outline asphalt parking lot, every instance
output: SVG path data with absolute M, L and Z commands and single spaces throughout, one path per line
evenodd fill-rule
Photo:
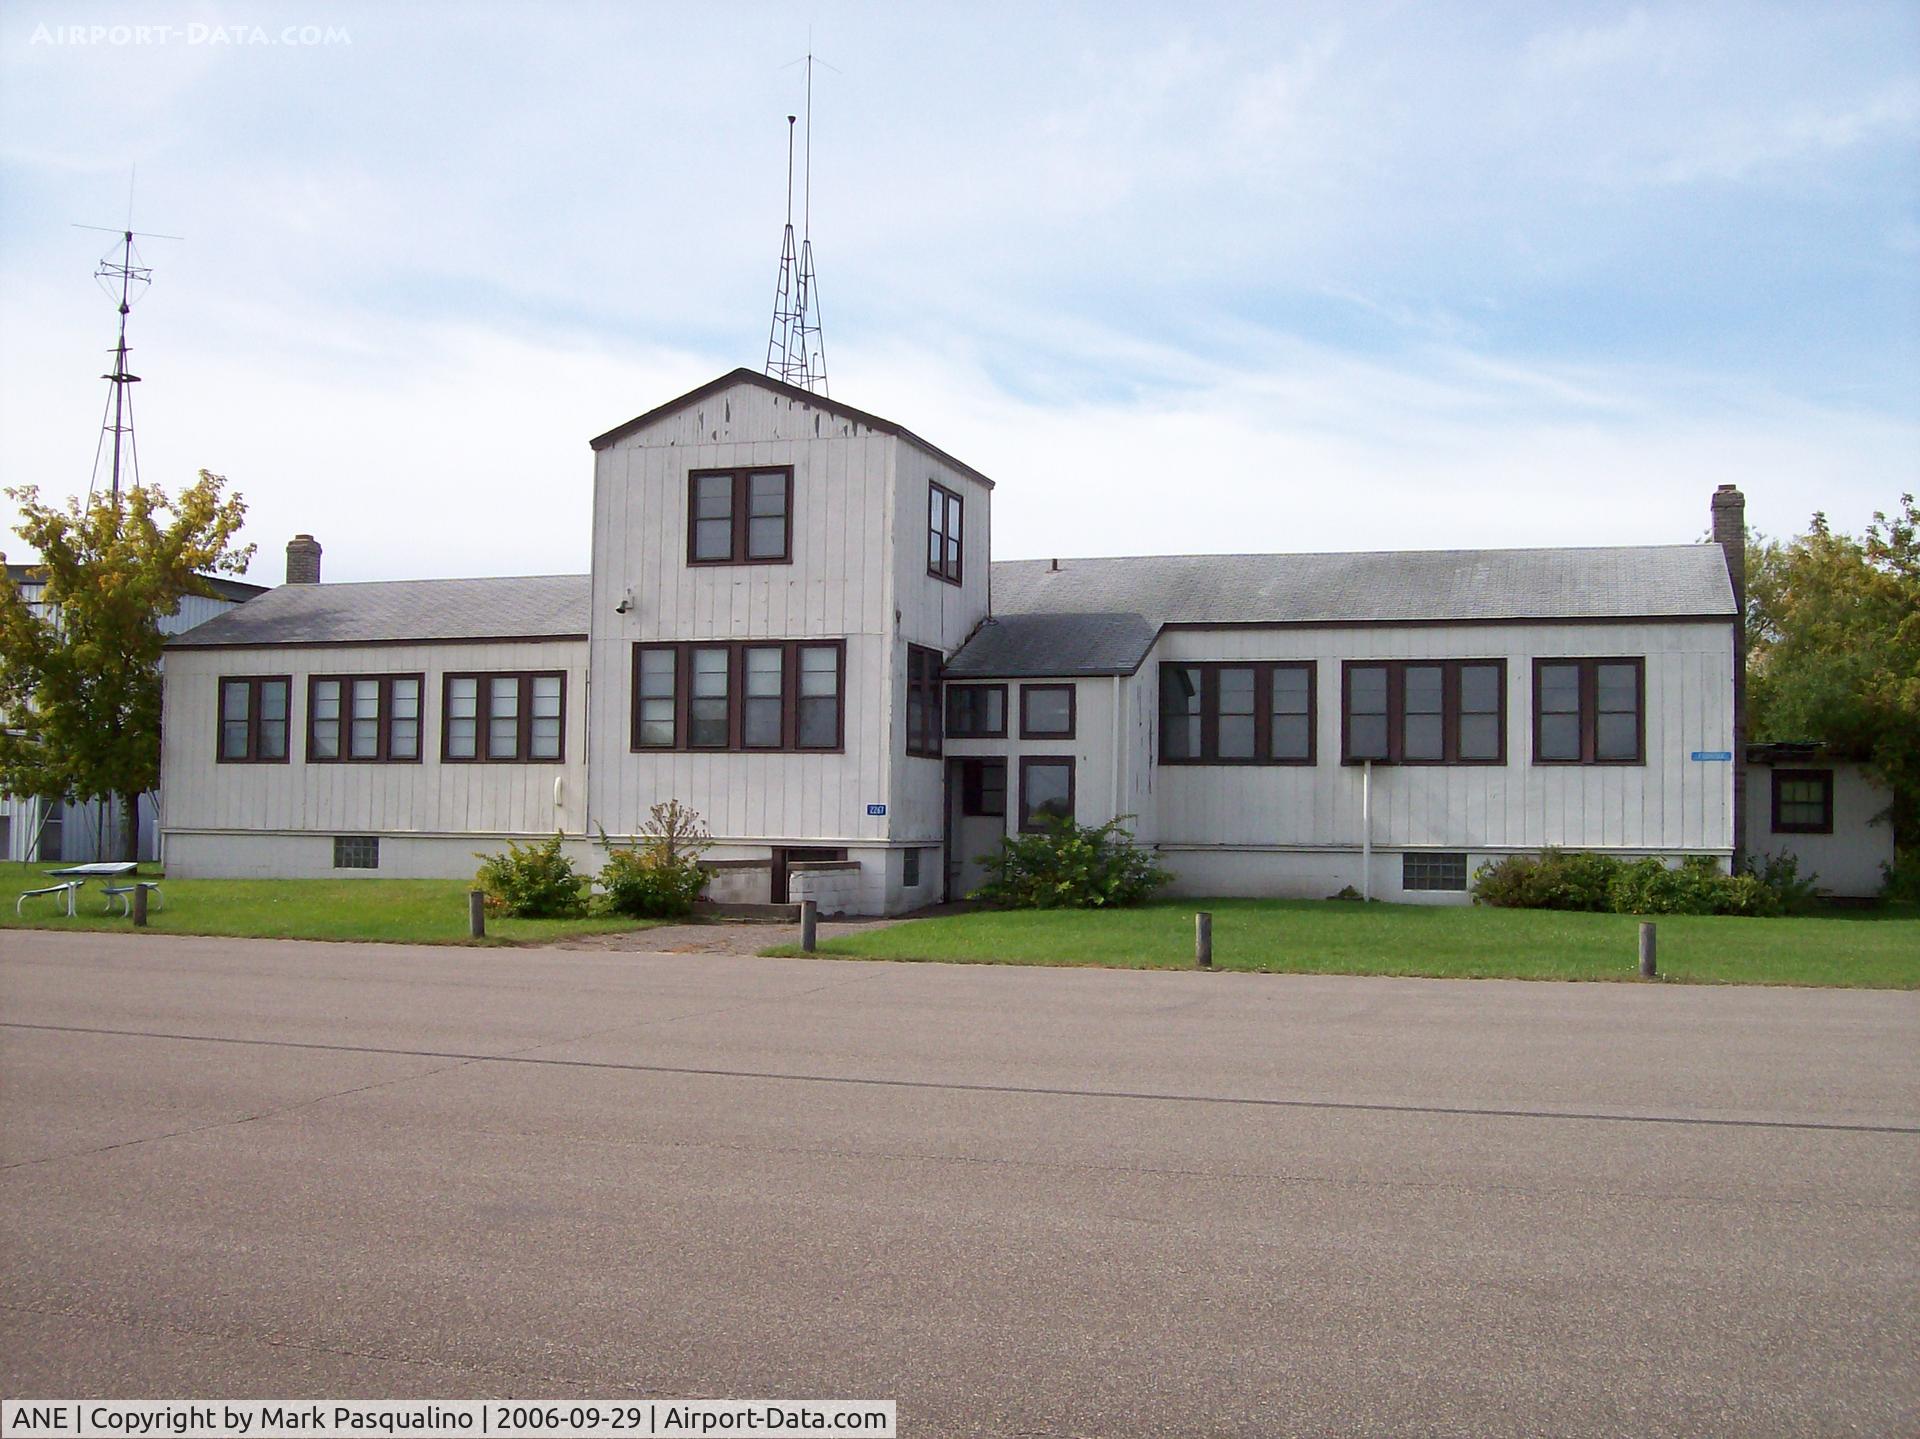
M 0 935 L 0 1391 L 9 1397 L 895 1397 L 903 1435 L 1360 1434 L 1887 1434 L 1920 1432 L 1920 993 L 1181 974 L 13 933 Z

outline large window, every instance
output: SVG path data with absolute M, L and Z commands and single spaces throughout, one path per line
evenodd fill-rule
M 357 762 L 418 762 L 422 757 L 421 731 L 423 675 L 327 675 L 310 677 L 308 696 L 307 761 L 311 763 Z
M 1315 759 L 1316 692 L 1314 662 L 1267 662 L 1241 664 L 1211 663 L 1160 665 L 1160 726 L 1159 761 L 1164 764 L 1313 764 Z
M 1644 659 L 1635 658 L 1538 659 L 1534 660 L 1534 762 L 1538 764 L 1644 764 Z
M 842 747 L 844 642 L 754 641 L 720 643 L 638 644 L 634 648 L 631 746 L 632 750 L 831 751 Z
M 1020 759 L 1020 828 L 1024 831 L 1043 830 L 1049 820 L 1071 819 L 1074 815 L 1075 765 L 1073 758 L 1027 756 Z
M 1346 662 L 1343 666 L 1343 761 L 1401 764 L 1499 764 L 1505 762 L 1505 660 L 1447 661 Z
M 906 752 L 910 755 L 937 756 L 941 753 L 942 718 L 940 701 L 942 658 L 938 650 L 910 644 L 908 652 Z
M 290 677 L 224 677 L 219 684 L 219 715 L 218 760 L 224 763 L 285 763 L 289 756 Z
M 1076 734 L 1076 687 L 1071 684 L 1022 684 L 1020 688 L 1020 734 L 1023 739 L 1072 739 Z
M 1833 771 L 1829 769 L 1774 769 L 1771 775 L 1772 820 L 1771 828 L 1774 833 L 1830 834 L 1833 830 Z
M 936 483 L 929 482 L 928 574 L 955 584 L 961 583 L 963 570 L 963 500 L 961 495 Z
M 793 475 L 791 467 L 693 471 L 689 477 L 688 518 L 688 563 L 693 564 L 788 563 L 791 559 Z
M 1005 738 L 1007 687 L 1003 684 L 949 684 L 945 686 L 946 710 L 946 733 L 948 738 Z
M 560 672 L 495 672 L 445 675 L 443 682 L 442 759 L 447 762 L 551 762 L 564 760 L 565 676 Z

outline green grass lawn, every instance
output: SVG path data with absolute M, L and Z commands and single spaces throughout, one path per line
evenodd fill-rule
M 150 928 L 158 932 L 251 937 L 467 944 L 468 882 L 460 880 L 349 879 L 254 880 L 164 879 L 163 903 L 150 910 Z M 71 920 L 55 895 L 26 899 L 24 915 L 16 919 L 15 904 L 22 891 L 51 884 L 44 871 L 57 865 L 0 864 L 0 928 L 23 927 L 129 931 L 132 927 L 115 902 L 109 915 L 99 879 L 89 880 Z M 584 934 L 645 929 L 648 921 L 599 917 L 559 920 L 507 919 L 489 915 L 486 942 L 543 943 Z
M 820 953 L 879 959 L 1183 969 L 1194 965 L 1194 911 L 1211 910 L 1216 968 L 1268 972 L 1577 980 L 1637 979 L 1637 922 L 1630 916 L 1438 906 L 1218 899 L 1169 901 L 1122 911 L 973 912 L 914 921 L 821 943 Z M 1869 911 L 1836 910 L 1805 918 L 1658 917 L 1658 965 L 1664 978 L 1692 983 L 1752 983 L 1887 988 L 1920 988 L 1920 908 L 1908 904 Z M 767 953 L 798 953 L 785 946 Z

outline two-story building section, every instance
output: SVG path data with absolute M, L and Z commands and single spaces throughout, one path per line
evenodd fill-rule
M 1726 485 L 1712 498 L 1716 543 L 1622 548 L 990 561 L 992 481 L 893 422 L 739 369 L 594 439 L 592 573 L 551 578 L 318 584 L 318 555 L 301 550 L 292 582 L 183 636 L 169 648 L 165 734 L 166 860 L 176 874 L 470 874 L 476 851 L 559 831 L 587 861 L 598 835 L 629 836 L 667 798 L 692 806 L 712 829 L 715 898 L 817 898 L 824 912 L 895 913 L 968 892 L 1000 838 L 1066 813 L 1091 823 L 1122 815 L 1191 893 L 1327 896 L 1349 886 L 1382 898 L 1462 900 L 1473 868 L 1490 856 L 1554 846 L 1731 862 L 1741 833 L 1740 496 Z

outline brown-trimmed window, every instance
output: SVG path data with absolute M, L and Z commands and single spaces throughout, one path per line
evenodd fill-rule
M 961 495 L 935 482 L 929 482 L 928 574 L 954 584 L 961 584 L 963 571 L 963 499 Z
M 950 738 L 1005 738 L 1007 686 L 1003 684 L 961 684 L 947 683 L 944 688 L 946 703 L 946 735 Z
M 1075 810 L 1075 760 L 1069 757 L 1023 756 L 1020 760 L 1020 805 L 1019 826 L 1022 831 L 1038 831 L 1044 829 L 1049 821 L 1074 818 Z
M 635 751 L 701 750 L 750 752 L 837 751 L 842 747 L 844 716 L 844 641 L 769 641 L 645 643 L 634 645 L 630 748 Z
M 1556 659 L 1536 658 L 1533 665 L 1534 764 L 1644 764 L 1645 661 L 1640 657 Z
M 1020 736 L 1024 739 L 1073 739 L 1076 731 L 1076 686 L 1072 684 L 1021 684 L 1020 689 Z
M 961 760 L 961 811 L 964 818 L 989 817 L 1004 818 L 1006 811 L 1007 787 L 1007 772 L 1005 759 L 981 757 L 974 757 Z
M 289 722 L 291 678 L 287 676 L 222 677 L 219 687 L 218 761 L 224 763 L 284 763 L 289 760 Z
M 1771 773 L 1772 833 L 1832 834 L 1833 829 L 1833 806 L 1834 774 L 1831 769 L 1774 769 Z
M 1216 662 L 1160 665 L 1160 724 L 1159 761 L 1164 764 L 1314 764 L 1316 756 L 1316 665 L 1312 661 L 1239 664 Z
M 789 563 L 791 559 L 793 496 L 793 471 L 791 467 L 753 467 L 734 469 L 694 470 L 688 476 L 688 563 L 692 565 Z
M 942 656 L 937 650 L 909 644 L 908 651 L 906 751 L 908 755 L 938 757 L 941 753 L 942 728 L 941 697 Z
M 309 678 L 307 717 L 306 758 L 309 763 L 370 762 L 414 763 L 422 760 L 422 703 L 424 676 L 417 673 L 393 675 L 316 675 Z
M 1343 763 L 1371 761 L 1386 764 L 1504 764 L 1506 757 L 1506 660 L 1347 661 L 1342 668 Z
M 443 677 L 441 760 L 445 762 L 556 762 L 564 760 L 565 722 L 565 672 L 520 672 L 449 673 Z

